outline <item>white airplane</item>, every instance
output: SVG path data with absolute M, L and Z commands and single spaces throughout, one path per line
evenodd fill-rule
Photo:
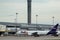
M 60 31 L 57 31 L 58 27 L 59 24 L 56 24 L 50 31 L 48 30 L 43 31 L 37 30 L 34 31 L 30 30 L 32 31 L 25 30 L 21 31 L 21 30 L 16 33 L 19 34 L 25 34 L 30 35 L 35 37 L 39 37 L 41 35 L 47 35 L 58 36 L 59 33 L 60 35 Z

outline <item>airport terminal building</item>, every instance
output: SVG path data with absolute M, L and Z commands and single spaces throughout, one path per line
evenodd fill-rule
M 12 31 L 14 30 L 14 28 L 20 29 L 31 30 L 48 30 L 52 28 L 53 26 L 54 25 L 42 24 L 33 24 L 29 25 L 26 23 L 17 23 L 16 25 L 16 23 L 4 22 L 0 22 L 0 25 L 6 25 L 6 29 L 7 28 Z M 60 24 L 58 28 L 59 28 L 60 31 Z

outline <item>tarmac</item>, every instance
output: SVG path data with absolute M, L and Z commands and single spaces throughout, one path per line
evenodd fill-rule
M 28 36 L 2 36 L 1 38 L 0 36 L 0 40 L 60 40 L 60 36 L 56 37 L 52 36 L 42 36 L 38 37 Z

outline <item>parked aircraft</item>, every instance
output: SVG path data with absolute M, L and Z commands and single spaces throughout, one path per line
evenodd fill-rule
M 17 32 L 17 34 L 21 34 L 22 33 L 23 34 L 24 33 L 31 36 L 38 37 L 41 35 L 47 35 L 58 36 L 58 35 L 60 32 L 57 31 L 58 27 L 59 24 L 56 24 L 50 31 L 48 30 L 43 31 L 37 30 L 32 31 L 34 30 L 25 30 L 21 31 L 21 30 Z

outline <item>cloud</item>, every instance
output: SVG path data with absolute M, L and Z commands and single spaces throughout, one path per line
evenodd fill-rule
M 60 1 L 57 1 L 57 0 L 48 0 L 48 3 L 42 3 L 42 4 L 41 3 L 34 3 L 32 4 L 32 16 L 33 18 L 32 18 L 33 21 L 32 22 L 35 23 L 36 19 L 35 19 L 34 15 L 38 14 L 39 15 L 38 22 L 39 23 L 40 20 L 40 23 L 44 22 L 43 23 L 48 23 L 48 21 L 50 22 L 50 24 L 52 24 L 52 22 L 51 22 L 52 21 L 52 16 L 55 16 L 55 23 L 56 23 L 60 21 L 60 16 L 59 15 L 60 15 Z M 49 17 L 51 17 L 49 18 Z M 47 21 L 47 20 L 49 20 Z M 50 19 L 51 19 L 51 20 Z M 35 20 L 35 21 L 34 20 Z
M 25 22 L 26 24 L 27 20 L 26 22 L 27 18 L 27 15 L 26 17 L 27 13 L 27 7 L 26 3 L 1 3 L 0 8 L 0 18 L 1 20 L 0 21 L 4 21 L 8 20 L 8 22 L 14 22 L 14 20 L 16 17 L 16 13 L 18 13 L 18 22 L 22 22 L 20 23 Z M 11 15 L 13 16 L 8 16 Z
M 45 3 L 49 1 L 47 0 L 32 0 L 32 2 L 39 3 L 37 2 L 41 3 Z
M 60 22 L 60 1 L 58 0 L 32 0 L 32 23 L 35 23 L 36 21 L 36 14 L 38 14 L 38 23 L 47 23 L 48 25 L 48 23 L 52 24 L 52 16 L 56 17 L 55 18 L 55 23 Z M 17 2 L 14 2 L 10 3 L 12 2 L 7 3 L 9 2 L 0 3 L 0 14 L 1 20 L 0 21 L 6 21 L 6 20 L 10 21 L 11 22 L 12 21 L 13 23 L 15 16 L 16 18 L 16 12 L 19 13 L 18 16 L 18 22 L 22 22 L 20 23 L 25 22 L 26 24 L 27 20 L 27 4 L 26 0 L 25 1 L 26 2 L 22 3 L 23 1 L 19 0 L 22 2 L 21 3 Z M 13 15 L 13 17 L 9 17 L 9 16 L 7 18 L 7 14 L 8 15 Z M 12 1 L 13 0 L 11 0 L 11 1 Z M 3 15 L 3 16 L 2 17 L 2 15 Z M 6 18 L 6 19 L 5 20 L 5 18 Z M 9 19 L 10 20 L 8 20 L 8 19 Z M 12 19 L 12 20 L 11 21 L 11 19 Z M 18 0 L 17 0 L 17 1 L 18 1 Z
M 26 3 L 1 3 L 0 8 L 0 12 L 3 13 L 8 13 L 8 14 L 12 13 L 12 14 L 16 12 L 22 13 L 21 12 L 23 13 L 24 11 L 25 13 L 27 12 L 23 10 L 27 10 L 26 6 L 27 8 Z
M 0 3 L 22 3 L 26 2 L 26 0 L 0 0 Z

